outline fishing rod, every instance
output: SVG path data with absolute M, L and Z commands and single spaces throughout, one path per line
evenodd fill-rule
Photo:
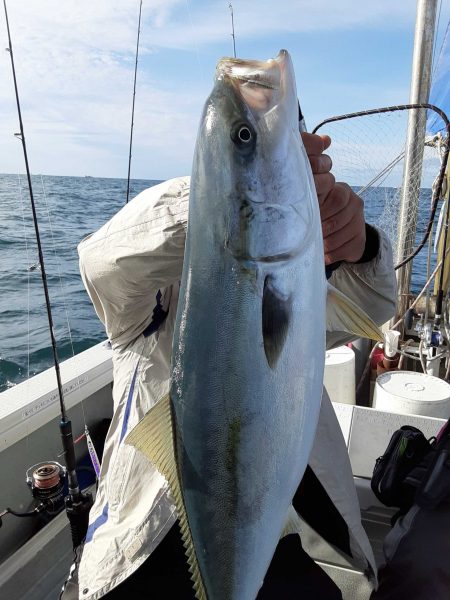
M 132 146 L 133 138 L 134 120 L 135 104 L 136 88 L 137 74 L 138 58 L 139 50 L 140 30 L 141 20 L 142 4 L 142 0 L 140 0 L 139 16 L 138 21 L 138 27 L 136 49 L 135 59 L 134 82 L 133 91 L 132 110 L 131 121 L 130 136 L 129 155 L 128 166 L 127 187 L 126 204 L 129 201 L 130 183 L 131 161 L 132 155 Z
M 39 227 L 34 198 L 21 110 L 7 9 L 6 0 L 3 0 L 8 39 L 8 46 L 6 50 L 10 56 L 18 115 L 20 128 L 20 132 L 13 135 L 21 141 L 23 151 L 36 240 L 43 288 L 56 376 L 61 415 L 61 420 L 59 425 L 65 461 L 68 486 L 68 494 L 64 499 L 65 506 L 71 527 L 73 546 L 78 546 L 86 535 L 89 511 L 92 505 L 92 494 L 80 492 L 76 470 L 76 461 L 71 422 L 67 417 L 60 371 L 54 327 Z M 60 481 L 60 472 L 58 463 L 46 463 L 34 466 L 37 479 L 33 490 L 41 501 L 37 511 L 45 509 L 46 502 L 50 495 L 52 507 L 55 497 L 49 493 L 56 488 L 58 497 L 62 492 L 62 485 Z M 11 509 L 6 509 L 8 513 L 15 514 Z M 33 512 L 28 515 L 24 513 L 18 516 L 31 516 Z
M 236 58 L 236 53 L 235 38 L 234 19 L 233 7 L 231 2 L 230 1 L 229 6 L 231 18 L 232 33 L 231 34 L 233 41 L 233 46 L 234 58 Z

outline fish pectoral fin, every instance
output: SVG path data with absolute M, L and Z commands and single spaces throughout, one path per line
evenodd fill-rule
M 289 508 L 283 530 L 281 534 L 280 539 L 288 535 L 293 534 L 301 534 L 301 525 L 302 523 L 300 517 L 295 509 L 291 503 Z
M 271 276 L 266 276 L 264 283 L 262 306 L 262 329 L 264 348 L 267 361 L 271 369 L 275 368 L 284 345 L 289 328 L 291 318 L 292 306 L 292 301 L 290 297 L 286 297 L 279 292 Z
M 345 331 L 359 337 L 362 337 L 378 341 L 383 341 L 383 336 L 381 330 L 369 316 L 351 300 L 341 292 L 328 283 L 327 306 L 327 331 Z
M 166 478 L 171 491 L 178 515 L 181 533 L 196 596 L 200 600 L 208 600 L 195 551 L 184 502 L 181 487 L 176 460 L 172 414 L 169 393 L 157 402 L 125 438 L 125 442 L 140 451 L 157 469 Z

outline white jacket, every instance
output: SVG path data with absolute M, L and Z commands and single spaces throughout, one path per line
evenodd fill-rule
M 176 516 L 166 481 L 140 453 L 124 443 L 124 438 L 155 403 L 168 392 L 171 348 L 183 260 L 188 211 L 189 177 L 167 181 L 144 191 L 124 207 L 107 223 L 79 244 L 80 267 L 82 278 L 99 317 L 104 324 L 113 349 L 114 383 L 113 390 L 114 414 L 106 440 L 97 495 L 90 514 L 89 527 L 79 571 L 79 595 L 82 600 L 93 600 L 101 597 L 133 573 L 152 552 L 174 523 Z M 328 397 L 323 397 L 316 439 L 309 465 L 347 524 L 353 564 L 372 573 L 375 569 L 373 555 L 360 521 L 360 513 L 345 443 Z M 394 312 L 395 282 L 390 244 L 381 232 L 378 257 L 367 263 L 351 265 L 343 264 L 333 273 L 331 283 L 353 299 L 379 323 L 385 322 Z M 156 333 L 148 334 L 159 289 L 162 294 L 160 304 L 169 313 Z M 347 333 L 335 332 L 327 340 L 328 347 L 344 343 L 351 338 Z

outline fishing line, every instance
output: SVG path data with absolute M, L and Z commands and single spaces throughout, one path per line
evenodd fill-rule
M 27 380 L 28 383 L 30 376 L 30 269 L 26 267 L 27 285 Z M 23 193 L 21 182 L 20 173 L 18 173 L 18 181 L 20 200 L 22 222 L 25 248 L 26 254 L 26 262 L 29 267 L 30 264 L 30 258 L 27 233 L 26 228 L 25 215 Z
M 75 353 L 69 316 L 67 307 L 66 296 L 61 271 L 61 264 L 58 257 L 53 229 L 50 207 L 47 198 L 46 189 L 42 174 L 40 174 L 43 195 L 47 213 L 47 217 L 52 240 L 53 250 L 57 268 L 61 295 L 66 318 L 68 335 L 75 369 L 75 377 L 77 384 L 77 389 L 81 388 L 81 380 L 79 364 L 79 358 Z M 84 432 L 73 441 L 75 445 L 85 438 L 88 451 L 97 479 L 100 473 L 100 463 L 87 423 L 83 397 L 84 396 L 80 395 L 80 402 L 84 428 Z
M 51 212 L 47 198 L 46 190 L 42 174 L 40 176 L 43 196 L 47 217 L 52 243 L 52 247 L 58 275 L 60 289 L 67 325 L 68 334 L 72 353 L 72 356 L 75 357 L 74 347 L 71 332 L 70 320 L 69 319 L 67 307 L 66 298 L 61 272 L 61 265 L 58 257 L 53 229 Z
M 47 281 L 39 227 L 35 205 L 24 130 L 16 74 L 6 1 L 3 0 L 8 39 L 8 46 L 7 50 L 10 56 L 17 110 L 20 128 L 20 132 L 14 135 L 21 141 L 25 164 L 28 184 L 28 189 L 32 211 L 34 228 L 38 252 L 42 283 L 44 291 L 46 308 L 59 398 L 61 417 L 59 425 L 65 460 L 67 468 L 68 495 L 64 500 L 71 528 L 73 546 L 78 546 L 84 538 L 87 530 L 89 510 L 93 503 L 91 495 L 80 491 L 76 471 L 76 462 L 71 422 L 67 417 L 60 372 L 56 341 L 54 330 L 51 306 Z M 36 470 L 45 469 L 43 465 Z
M 75 353 L 69 316 L 67 307 L 66 296 L 61 271 L 61 264 L 57 252 L 55 239 L 53 229 L 51 213 L 47 197 L 46 190 L 42 174 L 40 176 L 43 195 L 51 237 L 54 257 L 57 269 L 60 291 L 66 319 L 69 341 L 74 362 L 77 385 L 77 389 L 79 389 L 81 384 L 81 380 L 79 366 L 79 359 L 77 358 Z M 87 427 L 86 417 L 83 398 L 81 394 L 80 398 L 83 420 L 85 431 Z
M 21 212 L 26 253 L 26 262 L 27 266 L 26 270 L 27 282 L 27 366 L 26 389 L 25 395 L 27 399 L 30 397 L 29 391 L 30 369 L 30 308 L 31 304 L 30 299 L 30 275 L 31 271 L 29 270 L 30 258 L 27 231 L 25 217 L 23 191 L 20 174 L 18 172 L 18 181 L 20 200 Z M 25 464 L 29 464 L 31 457 L 30 453 L 29 434 L 29 425 L 26 421 L 26 437 L 25 441 L 26 447 L 25 458 Z

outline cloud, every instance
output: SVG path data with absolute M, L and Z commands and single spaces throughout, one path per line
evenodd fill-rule
M 34 171 L 58 174 L 93 174 L 125 177 L 128 146 L 139 0 L 68 0 L 64 2 L 57 0 L 14 0 L 9 2 L 9 13 L 16 67 L 27 141 Z M 133 160 L 134 173 L 139 177 L 165 177 L 189 170 L 200 111 L 210 87 L 216 54 L 207 50 L 221 43 L 230 49 L 230 17 L 228 1 L 144 0 L 137 95 Z M 282 40 L 287 33 L 317 32 L 317 41 L 328 32 L 361 29 L 410 28 L 415 16 L 415 0 L 363 2 L 359 0 L 285 0 L 236 0 L 233 4 L 238 40 L 261 41 L 273 35 Z M 17 172 L 17 141 L 11 136 L 18 128 L 9 55 L 0 52 L 0 137 L 0 172 Z M 363 97 L 364 91 L 355 84 L 355 97 Z M 311 114 L 318 117 L 315 105 L 310 107 Z M 0 30 L 6 47 L 6 31 Z
M 315 32 L 319 35 L 331 31 L 359 28 L 374 29 L 381 26 L 385 29 L 403 27 L 414 22 L 415 14 L 415 0 L 405 0 L 396 3 L 389 0 L 380 0 L 371 3 L 352 0 L 342 0 L 338 2 L 331 0 L 295 0 L 274 3 L 273 0 L 243 0 L 234 2 L 234 20 L 237 40 L 262 38 L 268 35 L 279 35 L 296 33 Z M 156 26 L 152 33 L 152 44 L 158 47 L 185 49 L 216 43 L 220 40 L 230 40 L 231 24 L 228 2 L 222 1 L 216 2 L 186 2 L 188 15 L 174 6 Z
M 138 10 L 139 3 L 117 2 L 111 9 L 111 3 L 104 0 L 93 3 L 85 1 L 63 3 L 48 0 L 35 4 L 18 0 L 10 4 L 9 17 L 26 136 L 32 167 L 35 171 L 66 174 L 89 173 L 93 167 L 98 174 L 112 175 L 110 164 L 118 166 L 117 153 L 128 156 L 127 147 L 129 138 Z M 138 104 L 136 110 L 136 122 L 142 114 L 146 120 L 146 129 L 157 133 L 159 139 L 171 140 L 169 123 L 161 114 L 172 114 L 180 127 L 179 137 L 192 137 L 191 126 L 183 126 L 184 120 L 180 113 L 200 101 L 194 93 L 185 92 L 183 100 L 184 109 L 176 93 L 164 90 L 164 86 L 154 80 L 148 71 L 140 70 L 138 82 Z M 19 130 L 15 104 L 9 55 L 5 52 L 0 61 L 0 80 L 5 83 L 0 87 L 0 111 L 5 117 L 0 125 L 0 132 L 5 153 L 1 158 L 0 171 L 16 171 L 18 167 L 10 159 L 12 154 L 16 163 L 18 154 L 10 149 L 17 146 L 16 140 L 12 140 L 12 133 Z M 144 4 L 144 17 L 157 24 L 165 21 L 171 8 L 181 2 L 164 0 Z M 151 51 L 143 43 L 140 52 L 141 58 Z M 126 175 L 126 161 L 124 160 L 118 176 Z M 141 143 L 140 135 L 136 135 L 137 144 Z M 103 149 L 99 152 L 98 144 L 103 144 Z

